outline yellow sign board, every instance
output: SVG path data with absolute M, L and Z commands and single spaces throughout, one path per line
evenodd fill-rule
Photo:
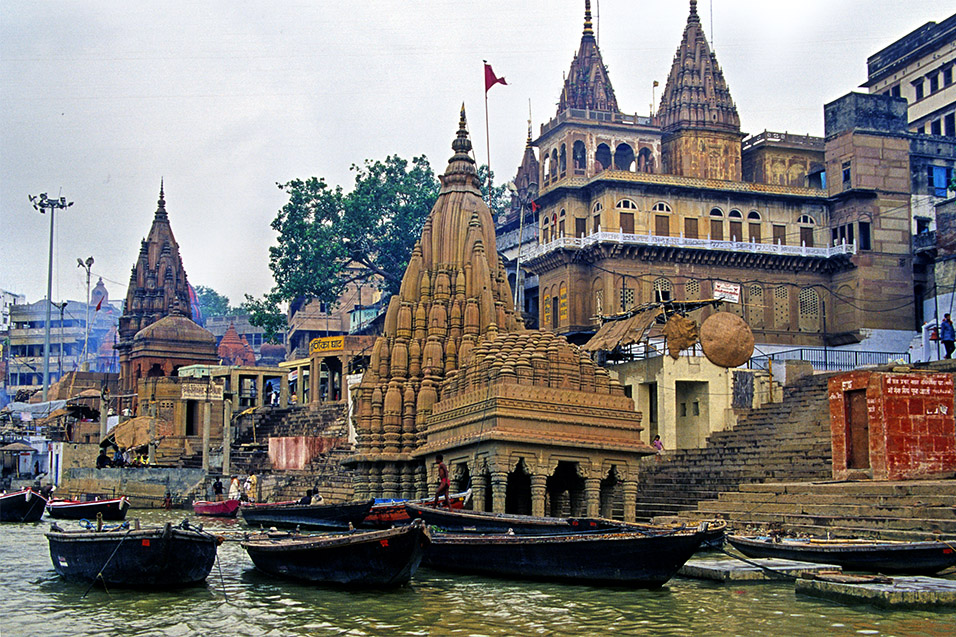
M 330 352 L 344 350 L 344 336 L 335 336 L 333 337 L 317 338 L 310 341 L 309 348 L 309 352 L 310 356 L 317 354 L 324 354 Z
M 566 284 L 562 284 L 559 289 L 559 320 L 562 322 L 567 322 L 569 318 L 568 290 Z

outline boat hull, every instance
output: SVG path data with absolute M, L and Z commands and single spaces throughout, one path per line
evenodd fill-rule
M 66 531 L 54 530 L 46 534 L 49 542 L 51 558 L 55 571 L 66 579 L 90 583 L 98 581 L 106 585 L 133 588 L 174 588 L 198 584 L 206 579 L 215 561 L 219 541 L 215 536 L 192 529 L 184 529 L 167 524 L 165 528 L 145 530 L 83 531 Z
M 194 512 L 198 515 L 218 517 L 237 517 L 240 506 L 240 500 L 236 499 L 231 499 L 220 501 L 197 501 L 193 503 Z
M 388 528 L 394 525 L 408 524 L 413 520 L 405 506 L 407 504 L 414 504 L 428 508 L 433 501 L 429 499 L 413 500 L 414 501 L 402 500 L 375 502 L 362 524 L 363 527 L 372 528 Z M 472 494 L 469 490 L 465 492 L 451 495 L 449 501 L 453 510 L 461 510 Z M 438 508 L 444 508 L 444 502 L 440 500 Z
M 102 514 L 102 519 L 109 521 L 120 521 L 125 519 L 129 508 L 129 501 L 124 497 L 108 500 L 84 502 L 67 500 L 52 500 L 47 503 L 46 508 L 49 515 L 53 518 L 75 520 L 86 519 L 95 520 L 98 514 Z
M 254 539 L 241 543 L 259 570 L 275 576 L 318 584 L 334 584 L 352 587 L 395 587 L 407 583 L 418 568 L 429 542 L 429 536 L 422 523 L 418 522 L 395 529 L 313 537 L 293 537 L 286 539 Z
M 538 536 L 510 535 L 434 534 L 423 563 L 430 568 L 500 577 L 548 580 L 569 583 L 617 584 L 643 588 L 659 588 L 671 579 L 700 546 L 705 536 L 695 531 L 684 531 L 654 536 L 631 533 L 618 533 Z
M 47 501 L 40 495 L 31 489 L 26 489 L 16 492 L 0 495 L 0 522 L 35 522 L 41 520 Z
M 368 514 L 373 503 L 373 499 L 364 502 L 330 505 L 270 504 L 257 504 L 240 507 L 240 514 L 244 522 L 250 526 L 318 528 L 322 529 L 345 530 L 351 527 L 358 527 Z
M 956 548 L 953 543 L 927 541 L 923 542 L 878 542 L 823 540 L 814 541 L 783 539 L 775 541 L 770 538 L 761 538 L 729 535 L 726 539 L 736 549 L 748 557 L 761 558 L 773 558 L 838 565 L 847 570 L 900 574 L 931 575 L 956 564 Z

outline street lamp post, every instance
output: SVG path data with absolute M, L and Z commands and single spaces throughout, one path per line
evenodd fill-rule
M 72 201 L 67 201 L 64 196 L 57 199 L 49 199 L 46 193 L 42 193 L 38 196 L 27 196 L 34 208 L 42 214 L 50 210 L 50 231 L 48 265 L 46 318 L 44 340 L 44 365 L 42 399 L 45 403 L 48 397 L 49 377 L 50 339 L 52 279 L 53 255 L 53 241 L 55 209 L 65 209 L 73 205 Z
M 77 262 L 78 267 L 84 268 L 86 272 L 86 311 L 85 330 L 84 345 L 80 369 L 84 371 L 88 371 L 88 343 L 90 328 L 90 291 L 91 269 L 95 259 L 91 256 L 84 261 L 78 257 Z

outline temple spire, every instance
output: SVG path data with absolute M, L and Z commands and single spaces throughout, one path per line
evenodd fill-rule
M 584 23 L 583 36 L 588 37 L 593 37 L 594 33 L 593 31 L 592 24 L 591 7 L 590 0 L 585 0 L 585 16 Z
M 577 109 L 615 113 L 619 112 L 617 101 L 594 35 L 591 15 L 590 0 L 586 0 L 584 27 L 580 47 L 572 62 L 570 70 L 565 79 L 564 86 L 559 99 L 558 114 L 570 108 Z
M 159 198 L 157 202 L 157 209 L 155 215 L 156 218 L 161 219 L 167 219 L 167 213 L 165 208 L 164 189 L 164 180 L 165 179 L 161 178 L 161 185 L 160 189 Z

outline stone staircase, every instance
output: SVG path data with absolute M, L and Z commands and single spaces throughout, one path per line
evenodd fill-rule
M 737 491 L 742 484 L 773 482 L 818 481 L 831 479 L 831 453 L 827 388 L 828 374 L 814 374 L 806 377 L 785 390 L 783 402 L 767 404 L 741 418 L 734 429 L 712 433 L 704 448 L 669 451 L 662 456 L 643 459 L 641 481 L 637 496 L 637 519 L 647 521 L 655 517 L 676 515 L 683 511 L 696 510 L 698 502 L 716 499 L 720 493 Z
M 679 517 L 697 519 L 717 516 L 729 520 L 738 532 L 762 531 L 769 527 L 791 532 L 822 536 L 829 534 L 834 537 L 872 537 L 884 539 L 921 540 L 936 536 L 956 543 L 956 479 L 943 480 L 892 482 L 868 481 L 846 482 L 741 484 L 739 491 L 721 493 L 717 499 L 699 503 L 696 511 L 683 514 Z

